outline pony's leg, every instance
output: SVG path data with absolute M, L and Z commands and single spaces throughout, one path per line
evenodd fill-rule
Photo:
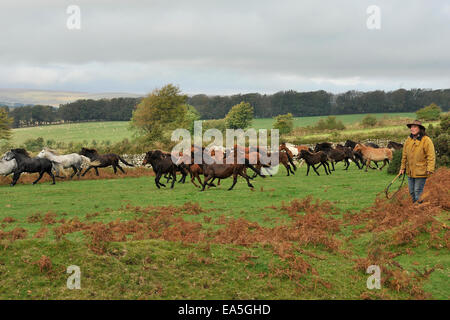
M 118 167 L 120 171 L 125 174 L 125 172 L 122 167 L 118 164 L 117 165 L 117 169 Z
M 201 191 L 204 191 L 206 186 L 208 182 L 208 179 L 209 181 L 212 177 L 213 176 L 205 175 L 204 182 L 203 180 L 203 185 Z
M 348 170 L 348 168 L 350 164 L 347 158 L 345 158 L 345 161 L 344 159 L 346 167 L 345 168 L 344 170 Z
M 75 166 L 72 165 L 71 167 L 73 170 L 73 172 L 71 176 L 70 175 L 70 179 L 71 179 L 77 174 L 78 170 Z M 78 176 L 79 178 L 79 173 Z
M 117 174 L 117 169 L 116 165 L 112 164 L 114 165 L 112 165 L 114 174 Z
M 387 163 L 388 163 L 386 159 L 384 159 L 383 162 L 383 164 L 381 168 L 379 168 L 380 171 L 385 167 Z
M 159 171 L 156 175 L 155 179 L 155 183 L 158 188 L 159 189 L 160 189 L 160 185 L 164 186 L 165 188 L 165 185 L 159 182 L 160 179 L 162 175 Z
M 93 168 L 93 166 L 89 166 L 82 175 L 84 177 L 89 170 Z
M 368 169 L 370 165 L 370 161 L 372 160 L 368 159 L 366 161 L 366 167 L 365 172 L 368 172 Z
M 19 178 L 20 178 L 21 172 L 14 172 L 12 184 L 11 182 L 11 186 L 15 186 Z
M 285 167 L 287 171 L 287 176 L 291 175 L 290 174 L 290 168 L 288 164 L 284 164 Z
M 176 176 L 176 171 L 174 168 L 172 172 L 171 171 L 172 178 L 171 189 L 175 188 L 174 187 L 175 182 L 177 181 Z
M 94 167 L 96 174 L 96 176 L 99 176 L 99 172 L 97 167 Z
M 312 165 L 312 167 L 315 172 L 319 177 L 320 175 L 314 165 Z
M 250 188 L 254 188 L 254 187 L 250 182 L 249 178 L 250 178 L 244 170 L 241 174 L 240 172 L 239 175 L 241 175 L 245 180 L 246 178 L 247 183 Z
M 166 185 L 161 183 L 160 180 L 162 176 L 162 173 L 159 173 L 157 176 L 158 185 L 161 186 L 166 187 Z
M 195 178 L 197 178 L 195 176 L 191 174 L 191 183 L 193 183 L 195 187 L 200 187 L 198 186 L 197 185 L 195 182 Z M 200 185 L 201 187 L 201 184 Z
M 231 191 L 237 182 L 237 178 L 238 174 L 237 173 L 233 173 L 233 182 L 232 186 L 227 190 L 230 191 Z
M 40 180 L 42 177 L 44 173 L 44 171 L 41 171 L 39 174 L 38 180 L 37 178 L 32 184 L 35 185 L 39 180 L 40 182 Z
M 77 173 L 77 175 L 78 178 L 79 180 L 81 175 L 82 171 L 81 163 L 77 168 L 78 172 Z
M 311 164 L 307 163 L 307 172 L 306 176 L 308 176 L 309 175 L 310 165 Z
M 331 172 L 329 168 L 329 166 L 327 170 L 328 163 L 324 162 L 321 162 L 322 167 L 323 166 L 326 173 L 326 175 L 332 174 L 331 173 Z
M 294 176 L 295 174 L 295 173 L 293 169 L 292 170 L 291 166 L 289 166 L 289 169 Z
M 203 184 L 200 177 L 200 174 L 195 175 L 197 176 L 197 179 L 199 183 L 199 188 L 201 188 L 202 184 Z
M 217 177 L 213 177 L 212 179 L 208 184 L 208 188 L 212 187 L 216 187 L 216 185 L 214 183 L 215 179 L 217 179 Z M 219 180 L 220 182 L 220 179 Z
M 53 173 L 51 171 L 51 170 L 47 172 L 50 176 L 51 177 L 53 182 L 52 181 L 52 185 L 55 185 L 55 177 Z
M 332 171 L 335 171 L 335 168 L 334 161 L 331 161 L 332 167 Z

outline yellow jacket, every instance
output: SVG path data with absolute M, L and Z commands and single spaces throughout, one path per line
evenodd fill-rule
M 420 137 L 419 139 L 413 139 L 410 135 L 407 139 L 404 144 L 402 156 L 401 166 L 401 170 L 406 169 L 406 173 L 409 177 L 414 178 L 422 178 L 427 177 L 426 171 L 433 173 L 435 169 L 435 151 L 433 143 L 431 139 L 427 136 Z

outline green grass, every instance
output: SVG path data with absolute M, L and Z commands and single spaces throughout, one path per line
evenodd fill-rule
M 119 121 L 115 122 L 94 122 L 67 124 L 34 127 L 14 129 L 11 144 L 16 145 L 22 145 L 26 140 L 41 137 L 46 141 L 52 139 L 58 142 L 63 142 L 67 143 L 72 142 L 79 142 L 88 141 L 89 143 L 94 139 L 99 142 L 108 140 L 112 142 L 112 143 L 121 141 L 125 138 L 132 138 L 133 132 L 129 130 L 129 122 L 124 122 Z
M 86 123 L 66 124 L 14 129 L 11 144 L 16 146 L 22 144 L 28 139 L 34 139 L 41 136 L 45 141 L 52 139 L 58 142 L 80 142 L 87 141 L 90 143 L 94 138 L 97 142 L 108 140 L 113 143 L 123 140 L 125 138 L 132 138 L 134 132 L 129 130 L 129 122 L 90 122 Z M 294 127 L 303 127 L 313 125 L 320 119 L 326 116 L 316 116 L 314 117 L 298 117 L 294 119 Z M 342 121 L 346 126 L 360 121 L 366 114 L 353 114 L 351 115 L 336 115 L 337 119 Z M 274 120 L 269 117 L 264 119 L 254 119 L 252 126 L 256 129 L 268 129 L 272 128 Z M 389 118 L 402 117 L 415 118 L 415 113 L 391 113 L 387 114 L 375 114 L 379 119 L 385 116 Z
M 329 116 L 312 116 L 308 117 L 298 117 L 294 118 L 294 127 L 300 127 L 313 126 L 321 119 Z M 367 114 L 350 114 L 348 115 L 335 115 L 336 119 L 342 121 L 344 125 L 349 125 L 354 124 L 361 121 Z M 254 119 L 252 126 L 256 129 L 268 129 L 272 128 L 275 119 L 267 118 L 263 119 Z M 407 118 L 415 118 L 415 113 L 380 113 L 376 114 L 373 114 L 378 120 L 384 117 L 389 118 L 400 118 L 398 117 Z
M 201 192 L 191 184 L 176 184 L 175 189 L 156 189 L 153 177 L 58 182 L 55 186 L 44 183 L 34 185 L 0 186 L 0 221 L 7 216 L 18 220 L 10 224 L 0 224 L 0 230 L 10 230 L 16 227 L 28 229 L 28 238 L 10 243 L 3 239 L 0 258 L 0 298 L 9 299 L 93 299 L 97 298 L 134 299 L 358 299 L 363 292 L 368 292 L 365 286 L 368 275 L 354 270 L 353 257 L 364 256 L 374 234 L 364 234 L 350 241 L 345 241 L 351 229 L 345 227 L 337 236 L 353 254 L 347 256 L 327 251 L 323 248 L 310 246 L 305 249 L 325 257 L 324 260 L 301 256 L 316 269 L 321 279 L 332 284 L 331 289 L 316 283 L 317 275 L 309 274 L 297 282 L 284 277 L 260 277 L 260 273 L 267 273 L 272 264 L 279 265 L 283 264 L 266 245 L 243 246 L 213 244 L 210 250 L 205 250 L 202 245 L 158 240 L 131 241 L 111 244 L 106 254 L 98 255 L 87 249 L 82 233 L 69 234 L 65 241 L 55 241 L 52 231 L 43 239 L 32 239 L 32 235 L 41 227 L 40 223 L 30 223 L 27 218 L 36 213 L 56 212 L 57 219 L 78 217 L 82 221 L 86 221 L 86 214 L 98 212 L 94 220 L 106 222 L 118 219 L 127 220 L 137 217 L 135 213 L 122 209 L 128 204 L 135 206 L 180 206 L 187 202 L 198 202 L 202 208 L 213 210 L 196 215 L 184 215 L 183 219 L 201 222 L 204 228 L 221 228 L 213 222 L 221 215 L 253 221 L 269 228 L 286 220 L 286 215 L 270 207 L 308 196 L 331 201 L 342 210 L 360 210 L 369 206 L 392 178 L 385 173 L 373 170 L 365 173 L 352 166 L 347 173 L 340 164 L 332 176 L 305 176 L 306 168 L 300 168 L 294 176 L 286 177 L 284 167 L 277 176 L 254 180 L 255 190 L 250 190 L 241 178 L 233 191 L 226 191 L 232 180 L 225 180 L 220 187 Z M 403 254 L 396 258 L 405 269 L 430 267 L 439 263 L 444 269 L 433 272 L 424 288 L 437 299 L 448 299 L 450 293 L 449 286 L 450 259 L 447 251 L 427 248 L 423 246 L 411 247 L 412 255 Z M 82 271 L 81 290 L 66 290 L 66 267 L 73 264 L 80 266 Z M 54 273 L 48 275 L 40 272 L 38 267 L 31 262 L 38 260 L 44 254 L 52 260 Z M 384 288 L 382 292 L 393 298 L 409 298 L 407 294 Z M 243 251 L 256 257 L 250 263 L 237 260 Z M 205 216 L 213 218 L 210 223 L 203 222 Z

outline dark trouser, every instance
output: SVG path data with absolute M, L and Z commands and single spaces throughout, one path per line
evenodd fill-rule
M 414 178 L 408 177 L 408 183 L 409 191 L 414 202 L 418 201 L 423 191 L 426 180 L 426 178 Z

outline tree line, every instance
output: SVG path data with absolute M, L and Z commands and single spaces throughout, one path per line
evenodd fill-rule
M 417 89 L 408 90 L 401 89 L 389 92 L 381 91 L 372 91 L 368 92 L 350 91 L 340 94 L 334 94 L 323 91 L 306 92 L 284 91 L 269 95 L 262 95 L 257 93 L 243 94 L 228 96 L 209 96 L 201 94 L 190 97 L 187 102 L 198 110 L 202 119 L 217 119 L 225 117 L 231 107 L 243 101 L 248 102 L 254 109 L 254 118 L 271 118 L 281 114 L 291 113 L 295 117 L 347 114 L 372 113 L 414 112 L 419 109 L 434 102 L 445 111 L 449 109 L 450 101 L 450 89 L 437 90 Z
M 102 99 L 98 100 L 88 99 L 83 99 L 73 102 L 61 105 L 57 108 L 52 106 L 42 105 L 25 106 L 8 109 L 9 115 L 13 119 L 12 126 L 15 128 L 20 127 L 59 123 L 64 122 L 104 121 L 130 121 L 133 111 L 142 98 L 114 98 L 112 99 Z
M 387 92 L 378 90 L 368 92 L 350 91 L 340 94 L 335 94 L 324 91 L 305 92 L 289 91 L 282 91 L 271 95 L 258 93 L 240 94 L 228 96 L 209 96 L 201 93 L 187 98 L 186 103 L 195 107 L 201 119 L 224 119 L 232 107 L 243 102 L 249 103 L 253 108 L 253 114 L 255 118 L 269 118 L 290 113 L 295 117 L 345 114 L 370 113 L 413 112 L 434 102 L 445 111 L 449 110 L 450 100 L 450 89 L 433 90 L 423 89 L 401 89 Z M 9 110 L 9 115 L 13 120 L 13 127 L 19 127 L 63 122 L 102 121 L 129 121 L 137 105 L 141 102 L 143 98 L 114 98 L 95 100 L 89 99 L 63 104 L 58 108 L 40 105 L 19 107 Z

